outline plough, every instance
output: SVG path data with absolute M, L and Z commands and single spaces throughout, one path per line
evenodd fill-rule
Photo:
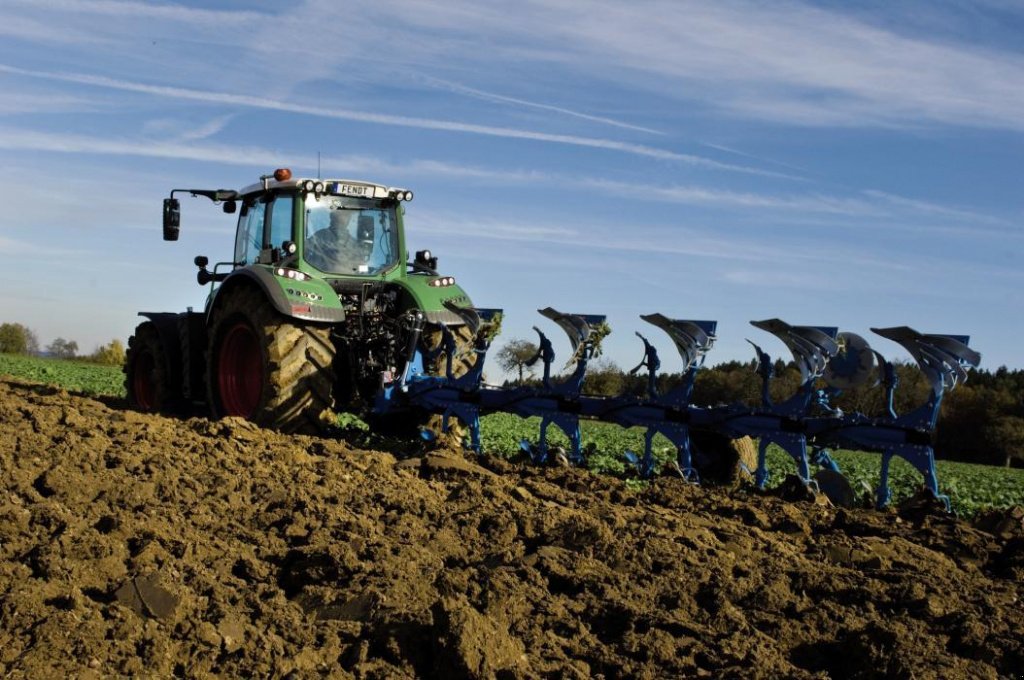
M 894 366 L 860 336 L 831 327 L 794 326 L 778 319 L 751 322 L 755 327 L 779 338 L 791 352 L 801 375 L 800 387 L 789 399 L 774 403 L 768 392 L 774 369 L 771 357 L 753 342 L 762 389 L 759 405 L 701 406 L 691 403 L 695 379 L 716 339 L 717 321 L 671 319 L 657 313 L 639 317 L 667 334 L 684 362 L 682 383 L 663 393 L 656 388 L 660 362 L 657 348 L 641 334 L 645 357 L 633 371 L 647 370 L 647 395 L 606 397 L 582 394 L 582 385 L 596 348 L 596 328 L 604 326 L 604 316 L 562 313 L 550 308 L 538 311 L 568 334 L 575 364 L 569 375 L 556 381 L 551 374 L 555 356 L 551 341 L 540 328 L 537 357 L 544 367 L 540 386 L 496 387 L 483 383 L 484 360 L 501 310 L 450 307 L 475 334 L 476 361 L 464 375 L 454 374 L 459 344 L 447 327 L 442 327 L 442 341 L 432 354 L 419 350 L 418 336 L 411 340 L 404 373 L 379 392 L 375 409 L 381 413 L 410 406 L 443 416 L 445 430 L 453 417 L 469 428 L 467 447 L 481 454 L 480 415 L 499 411 L 541 419 L 538 442 L 522 446 L 537 464 L 549 461 L 548 429 L 554 424 L 569 440 L 568 461 L 576 465 L 584 462 L 580 430 L 581 418 L 646 429 L 643 453 L 625 452 L 643 478 L 655 473 L 653 440 L 660 433 L 676 447 L 675 469 L 686 481 L 700 482 L 691 434 L 707 430 L 733 439 L 748 436 L 758 440 L 758 460 L 753 481 L 763 489 L 769 476 L 766 452 L 774 442 L 794 459 L 799 477 L 809 487 L 818 487 L 830 496 L 852 495 L 829 451 L 838 446 L 881 453 L 881 475 L 875 502 L 880 509 L 892 500 L 888 481 L 891 458 L 899 455 L 923 476 L 924 486 L 949 509 L 949 499 L 940 494 L 931 443 L 943 394 L 967 378 L 967 368 L 979 366 L 980 354 L 968 347 L 967 336 L 923 334 L 907 327 L 871 328 L 874 333 L 902 345 L 912 355 L 931 387 L 924 404 L 898 415 L 893 404 L 898 381 Z M 875 416 L 844 412 L 831 403 L 842 391 L 873 381 L 885 390 L 885 412 Z M 442 358 L 446 368 L 443 375 L 430 375 L 424 367 Z M 414 321 L 413 335 L 419 336 L 424 319 Z M 812 465 L 820 469 L 813 477 Z

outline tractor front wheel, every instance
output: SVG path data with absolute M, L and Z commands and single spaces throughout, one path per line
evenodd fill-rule
M 262 426 L 288 432 L 317 433 L 325 425 L 322 416 L 333 407 L 333 395 L 335 350 L 328 326 L 308 324 L 289 319 L 275 311 L 262 293 L 252 288 L 240 288 L 224 293 L 226 299 L 220 300 L 212 323 L 207 358 L 207 377 L 208 399 L 214 417 L 236 416 L 248 419 Z

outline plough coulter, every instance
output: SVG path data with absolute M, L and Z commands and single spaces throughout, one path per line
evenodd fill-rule
M 646 396 L 597 397 L 581 393 L 584 379 L 596 347 L 597 328 L 607 329 L 603 315 L 564 314 L 550 308 L 538 311 L 566 332 L 573 351 L 574 367 L 570 374 L 557 381 L 552 375 L 555 354 L 547 334 L 536 328 L 543 374 L 540 386 L 498 387 L 483 384 L 484 362 L 501 310 L 452 307 L 476 336 L 475 346 L 462 349 L 451 331 L 442 327 L 442 341 L 434 351 L 411 350 L 404 373 L 379 393 L 375 409 L 380 412 L 410 406 L 441 415 L 446 426 L 453 416 L 469 428 L 467 447 L 481 454 L 480 415 L 499 411 L 541 419 L 538 442 L 521 445 L 536 463 L 546 463 L 552 454 L 546 438 L 552 424 L 569 438 L 568 461 L 576 465 L 585 462 L 580 431 L 581 418 L 646 429 L 644 452 L 625 454 L 643 478 L 654 474 L 653 439 L 660 433 L 676 447 L 675 469 L 684 479 L 699 483 L 692 433 L 708 430 L 730 438 L 749 436 L 758 441 L 758 461 L 753 480 L 762 489 L 768 478 L 766 450 L 774 442 L 794 459 L 800 479 L 842 503 L 852 502 L 852 494 L 829 450 L 838 446 L 881 453 L 881 479 L 875 495 L 879 509 L 892 499 L 887 476 L 893 456 L 902 457 L 922 475 L 925 487 L 949 508 L 949 499 L 939 493 L 932 440 L 943 394 L 967 378 L 967 368 L 978 366 L 980 354 L 968 347 L 967 336 L 923 334 L 907 327 L 873 328 L 874 333 L 902 345 L 913 356 L 931 388 L 924 403 L 900 415 L 893 407 L 898 380 L 894 366 L 860 336 L 831 327 L 794 326 L 778 319 L 751 322 L 754 327 L 778 337 L 791 352 L 802 379 L 795 395 L 775 403 L 768 394 L 774 368 L 771 357 L 752 341 L 762 386 L 759 405 L 702 406 L 691 403 L 696 376 L 715 340 L 717 321 L 671 319 L 657 313 L 639 317 L 668 334 L 683 362 L 683 381 L 675 388 L 660 394 L 657 388 L 660 361 L 657 348 L 641 334 L 645 356 L 636 370 L 647 369 Z M 874 381 L 885 393 L 886 412 L 878 416 L 844 412 L 831 404 L 842 391 Z M 459 376 L 452 368 L 461 363 L 460 351 L 476 354 L 470 370 Z M 424 369 L 440 358 L 446 368 L 437 376 Z

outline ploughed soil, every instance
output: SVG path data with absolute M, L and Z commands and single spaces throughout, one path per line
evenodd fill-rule
M 1024 513 L 1018 509 L 970 523 L 936 514 L 925 501 L 895 511 L 845 510 L 806 500 L 789 500 L 745 488 L 696 488 L 673 478 L 661 478 L 643 491 L 631 491 L 621 481 L 563 468 L 542 469 L 443 450 L 401 459 L 388 452 L 357 450 L 341 439 L 285 436 L 240 421 L 150 417 L 50 387 L 0 380 L 0 672 L 5 677 L 315 677 L 572 678 L 577 677 L 1012 678 L 1024 673 Z

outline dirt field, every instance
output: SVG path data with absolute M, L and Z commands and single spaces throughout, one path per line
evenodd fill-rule
M 211 676 L 522 678 L 624 677 L 1011 678 L 1024 674 L 1024 529 L 1020 510 L 984 519 L 976 527 L 909 507 L 900 512 L 849 511 L 735 490 L 694 488 L 667 478 L 636 494 L 617 481 L 571 470 L 522 467 L 445 451 L 399 461 L 390 453 L 354 450 L 342 441 L 276 435 L 235 419 L 214 422 L 144 416 L 48 387 L 0 381 L 0 673 L 7 677 Z

